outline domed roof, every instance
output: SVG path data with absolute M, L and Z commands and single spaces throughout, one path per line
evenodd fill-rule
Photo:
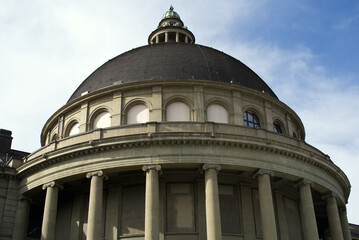
M 180 17 L 178 13 L 174 11 L 174 9 L 172 5 L 171 5 L 168 11 L 163 15 L 162 19 L 171 18 L 176 18 L 180 19 Z
M 247 87 L 267 94 L 273 97 L 277 98 L 273 91 L 269 87 L 260 77 L 244 64 L 238 60 L 220 51 L 208 47 L 195 44 L 177 43 L 167 43 L 163 44 L 157 44 L 140 47 L 124 53 L 110 60 L 97 69 L 86 79 L 81 84 L 69 99 L 69 102 L 81 96 L 81 93 L 94 91 L 119 84 L 134 82 L 167 79 L 183 79 L 184 82 L 188 79 L 208 80 L 235 84 Z

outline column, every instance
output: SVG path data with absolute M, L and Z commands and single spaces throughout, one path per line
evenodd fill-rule
M 263 232 L 263 240 L 277 240 L 276 222 L 274 210 L 273 199 L 271 188 L 270 177 L 274 173 L 260 169 L 253 176 L 258 178 L 259 197 L 261 216 Z
M 47 189 L 46 190 L 46 194 L 42 225 L 41 236 L 41 240 L 51 240 L 55 239 L 55 235 L 56 219 L 57 214 L 58 196 L 59 188 L 63 189 L 62 185 L 59 184 L 53 181 L 51 182 L 43 185 L 43 190 Z
M 349 225 L 347 217 L 346 207 L 342 207 L 341 209 L 340 207 L 339 213 L 340 217 L 341 225 L 343 232 L 344 240 L 350 240 L 352 239 L 351 234 L 349 227 Z
M 165 43 L 169 42 L 168 41 L 168 32 L 165 32 Z
M 304 237 L 305 240 L 319 239 L 319 238 L 316 219 L 311 190 L 312 184 L 311 182 L 304 179 L 298 183 L 300 198 L 301 215 L 303 227 Z
M 91 182 L 89 200 L 88 218 L 87 235 L 87 240 L 98 240 L 102 238 L 102 218 L 103 218 L 102 214 L 103 204 L 102 205 L 103 199 L 103 179 L 108 177 L 101 171 L 96 171 L 87 173 L 86 177 L 91 178 Z
M 158 34 L 155 38 L 155 43 L 159 43 L 159 37 Z
M 185 43 L 188 43 L 189 42 L 188 37 L 189 36 L 185 36 Z
M 161 165 L 146 165 L 142 167 L 142 170 L 146 172 L 146 179 L 145 202 L 145 240 L 159 240 L 159 186 L 158 173 L 161 169 Z
M 204 164 L 202 168 L 205 172 L 205 196 L 206 216 L 207 236 L 207 240 L 221 240 L 222 238 L 221 222 L 220 215 L 220 208 L 219 201 L 218 186 L 217 173 L 221 170 L 221 166 L 219 165 Z
M 18 199 L 16 212 L 14 229 L 13 232 L 13 240 L 21 240 L 26 239 L 27 221 L 30 199 L 22 195 Z
M 180 33 L 176 32 L 176 43 L 180 42 L 179 41 L 179 34 Z
M 337 203 L 336 198 L 336 196 L 332 193 L 331 193 L 327 195 L 322 198 L 325 199 L 326 203 L 327 213 L 329 226 L 331 238 L 337 240 L 344 240 L 339 216 Z

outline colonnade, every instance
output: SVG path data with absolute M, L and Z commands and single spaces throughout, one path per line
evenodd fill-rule
M 217 175 L 221 169 L 221 165 L 204 164 L 202 167 L 205 177 L 205 199 L 207 240 L 221 240 L 222 238 L 218 184 Z M 146 165 L 141 168 L 146 173 L 145 222 L 145 240 L 158 240 L 160 232 L 159 187 L 159 174 L 161 170 L 161 165 Z M 271 183 L 270 178 L 273 173 L 269 171 L 259 169 L 252 176 L 258 180 L 258 186 L 260 210 L 264 240 L 277 240 L 278 238 Z M 103 181 L 108 178 L 101 170 L 87 173 L 86 177 L 91 179 L 88 216 L 87 240 L 97 240 L 102 239 L 102 221 Z M 306 180 L 298 182 L 301 218 L 303 226 L 304 239 L 307 240 L 319 239 L 313 201 L 311 191 L 312 183 Z M 46 194 L 41 235 L 41 240 L 51 240 L 55 239 L 55 233 L 58 197 L 59 190 L 62 189 L 62 185 L 54 181 L 43 185 L 43 189 L 46 190 Z M 350 240 L 351 238 L 348 221 L 345 208 L 338 210 L 337 199 L 333 192 L 322 197 L 326 203 L 329 227 L 330 232 L 332 239 L 341 240 Z M 13 240 L 21 240 L 26 239 L 27 217 L 30 201 L 31 200 L 23 196 L 18 199 L 18 204 L 15 224 L 13 236 Z

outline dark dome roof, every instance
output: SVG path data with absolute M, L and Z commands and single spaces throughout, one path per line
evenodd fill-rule
M 81 93 L 88 91 L 91 92 L 120 83 L 127 83 L 141 81 L 147 81 L 163 79 L 190 79 L 209 80 L 236 84 L 260 91 L 277 98 L 273 91 L 269 87 L 258 75 L 240 61 L 224 53 L 214 49 L 196 44 L 176 43 L 168 43 L 164 44 L 157 44 L 140 47 L 122 54 L 110 60 L 97 69 L 86 79 L 81 84 L 69 99 L 69 102 L 81 96 Z

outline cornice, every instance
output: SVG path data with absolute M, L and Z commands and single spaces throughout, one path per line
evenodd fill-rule
M 259 151 L 272 153 L 301 161 L 325 172 L 336 179 L 345 190 L 346 198 L 350 191 L 350 185 L 349 181 L 343 172 L 328 158 L 325 155 L 321 156 L 316 153 L 307 150 L 300 147 L 291 145 L 286 143 L 253 136 L 238 135 L 234 135 L 218 133 L 214 134 L 209 132 L 195 133 L 186 132 L 186 134 L 180 133 L 170 133 L 172 132 L 158 133 L 137 134 L 112 138 L 96 139 L 49 152 L 28 160 L 28 162 L 18 168 L 18 177 L 23 178 L 49 167 L 60 162 L 64 162 L 79 157 L 86 156 L 102 152 L 123 149 L 147 147 L 151 146 L 180 145 L 197 145 L 218 146 L 249 149 L 255 151 Z

